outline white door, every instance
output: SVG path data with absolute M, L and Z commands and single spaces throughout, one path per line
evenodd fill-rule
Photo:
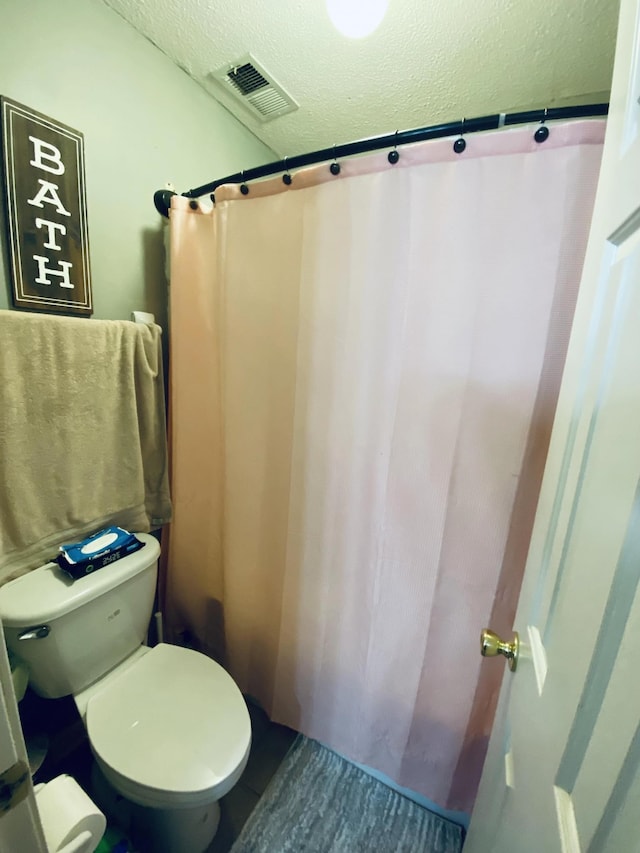
M 27 758 L 3 635 L 0 621 L 0 853 L 46 853 L 46 847 L 38 814 L 29 771 Z
M 635 853 L 640 847 L 640 431 L 640 0 L 622 0 L 610 112 L 594 215 L 576 315 L 516 622 L 522 645 L 515 673 L 506 668 L 500 703 L 464 853 Z M 485 661 L 484 666 L 499 666 L 501 658 Z

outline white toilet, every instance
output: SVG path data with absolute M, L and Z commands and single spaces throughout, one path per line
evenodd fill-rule
M 223 668 L 201 653 L 164 643 L 151 649 L 143 645 L 153 606 L 160 549 L 157 540 L 148 534 L 136 534 L 144 548 L 74 582 L 52 562 L 0 587 L 0 612 L 8 649 L 28 665 L 30 686 L 43 697 L 56 698 L 72 694 L 85 724 L 91 747 L 102 774 L 117 793 L 131 803 L 137 826 L 143 825 L 149 848 L 160 853 L 202 853 L 216 834 L 219 817 L 218 800 L 236 784 L 247 762 L 251 740 L 251 724 L 246 704 L 236 684 Z

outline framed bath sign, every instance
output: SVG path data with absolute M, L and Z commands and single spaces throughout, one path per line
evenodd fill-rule
M 3 168 L 10 267 L 12 279 L 13 304 L 16 308 L 65 314 L 90 315 L 93 311 L 89 258 L 83 134 L 38 112 L 2 96 L 1 103 Z

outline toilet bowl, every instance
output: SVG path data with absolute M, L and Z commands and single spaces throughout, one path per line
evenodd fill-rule
M 103 779 L 123 798 L 141 808 L 129 808 L 127 829 L 142 848 L 160 853 L 206 850 L 215 834 L 219 819 L 218 801 L 237 783 L 247 762 L 251 741 L 250 719 L 243 697 L 232 679 L 221 666 L 200 653 L 166 644 L 159 644 L 153 648 L 143 647 L 106 677 L 74 697 L 86 728 L 92 752 Z
M 105 778 L 124 796 L 140 805 L 156 808 L 176 808 L 206 805 L 224 796 L 238 780 L 247 761 L 250 744 L 250 722 L 246 705 L 236 685 L 223 668 L 202 654 L 165 644 L 160 644 L 151 649 L 144 647 L 137 660 L 87 692 L 75 697 L 84 720 L 92 750 Z
M 251 742 L 251 725 L 246 703 L 231 676 L 217 663 L 199 652 L 162 643 L 151 649 L 143 644 L 153 605 L 159 550 L 157 539 L 146 534 L 136 534 L 145 545 L 141 550 L 73 582 L 53 562 L 0 587 L 0 613 L 9 650 L 27 664 L 32 689 L 48 698 L 72 694 L 86 728 L 91 748 L 104 781 L 131 805 L 132 831 L 153 853 L 200 853 L 208 847 L 216 832 L 219 814 L 218 801 L 238 780 L 246 764 Z

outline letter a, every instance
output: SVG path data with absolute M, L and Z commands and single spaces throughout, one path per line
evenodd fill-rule
M 65 209 L 59 197 L 57 185 L 42 179 L 38 179 L 41 188 L 33 199 L 26 201 L 29 204 L 43 209 L 43 202 L 54 205 L 60 215 L 71 216 L 70 212 Z

